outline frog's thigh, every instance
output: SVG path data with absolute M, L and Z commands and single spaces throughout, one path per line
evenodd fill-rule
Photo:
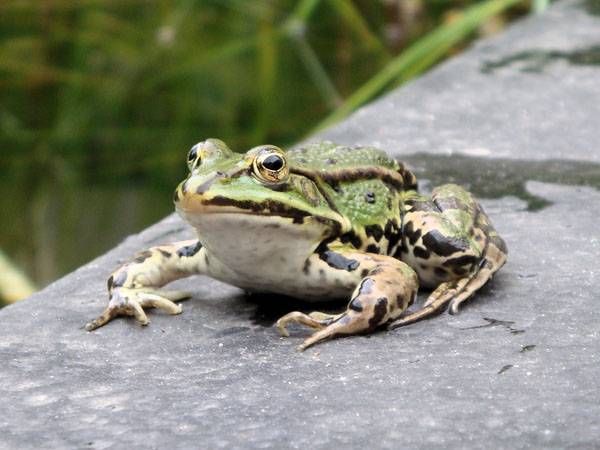
M 307 315 L 300 312 L 293 312 L 281 318 L 277 324 L 282 334 L 286 335 L 285 326 L 290 322 L 297 322 L 319 330 L 309 337 L 299 348 L 303 350 L 318 342 L 340 336 L 369 333 L 379 326 L 398 317 L 415 299 L 418 287 L 418 281 L 416 273 L 406 264 L 394 258 L 381 255 L 356 253 L 352 251 L 338 251 L 337 254 L 345 260 L 356 266 L 352 272 L 360 274 L 362 278 L 354 290 L 346 311 L 336 316 L 332 316 L 317 312 Z
M 87 323 L 85 328 L 89 331 L 104 325 L 118 315 L 132 315 L 143 325 L 147 324 L 148 320 L 144 311 L 144 307 L 157 307 L 171 314 L 180 314 L 181 306 L 173 302 L 187 298 L 192 295 L 182 291 L 169 291 L 157 289 L 170 282 L 197 273 L 204 273 L 206 269 L 206 256 L 198 240 L 190 240 L 162 246 L 154 247 L 136 254 L 132 259 L 115 270 L 108 280 L 109 300 L 108 305 L 99 317 Z
M 440 311 L 450 302 L 450 313 L 456 313 L 460 304 L 471 296 L 490 279 L 493 275 L 506 261 L 507 251 L 505 243 L 498 235 L 482 207 L 469 192 L 456 185 L 444 185 L 434 190 L 431 201 L 416 206 L 406 215 L 402 258 L 415 267 L 423 283 L 435 289 L 420 310 L 393 323 L 390 328 L 405 325 L 430 316 Z

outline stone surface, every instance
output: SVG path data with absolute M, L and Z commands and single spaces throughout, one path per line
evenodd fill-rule
M 458 316 L 445 315 L 407 327 L 366 337 L 339 339 L 299 354 L 293 350 L 306 333 L 297 328 L 289 339 L 279 338 L 271 325 L 276 317 L 296 307 L 275 297 L 246 299 L 238 289 L 200 277 L 179 281 L 177 285 L 194 291 L 194 298 L 184 304 L 184 314 L 174 317 L 151 312 L 151 325 L 143 329 L 131 320 L 118 320 L 90 334 L 81 327 L 105 305 L 105 279 L 113 267 L 139 249 L 192 235 L 178 218 L 171 216 L 27 300 L 0 310 L 0 448 L 225 448 L 258 447 L 329 448 L 333 446 L 399 448 L 592 448 L 600 443 L 600 315 L 598 305 L 600 238 L 600 126 L 600 5 L 592 1 L 562 1 L 546 14 L 520 22 L 501 36 L 483 42 L 416 81 L 369 106 L 323 135 L 341 142 L 378 145 L 411 162 L 421 177 L 436 183 L 455 179 L 476 191 L 510 248 L 509 263 Z

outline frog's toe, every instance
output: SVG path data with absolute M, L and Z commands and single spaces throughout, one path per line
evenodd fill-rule
M 182 307 L 173 301 L 182 300 L 191 297 L 190 293 L 182 291 L 165 291 L 156 289 L 146 288 L 137 289 L 133 288 L 119 288 L 112 292 L 108 306 L 99 317 L 87 323 L 84 328 L 89 332 L 104 325 L 119 315 L 134 316 L 141 325 L 147 325 L 149 321 L 143 308 L 150 307 L 155 307 L 164 311 L 170 314 L 180 314 L 182 311 Z
M 314 312 L 308 315 L 298 311 L 289 313 L 282 317 L 277 321 L 276 326 L 282 336 L 287 337 L 289 333 L 286 328 L 289 323 L 293 322 L 308 326 L 317 329 L 322 329 L 328 325 L 331 316 L 323 313 Z
M 192 294 L 185 291 L 173 291 L 157 290 L 145 289 L 136 296 L 139 298 L 141 306 L 146 307 L 154 307 L 173 315 L 180 314 L 182 311 L 182 306 L 174 302 L 190 298 Z
M 309 347 L 316 344 L 336 337 L 353 335 L 357 334 L 361 334 L 372 331 L 376 327 L 375 322 L 371 321 L 367 315 L 350 310 L 337 316 L 336 320 L 314 333 L 296 348 L 300 351 L 304 351 Z
M 104 310 L 100 316 L 86 323 L 84 327 L 87 331 L 92 331 L 104 325 L 114 318 L 118 313 L 116 309 L 109 306 Z

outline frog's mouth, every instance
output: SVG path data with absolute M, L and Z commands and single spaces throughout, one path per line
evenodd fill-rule
M 313 215 L 306 211 L 276 202 L 268 200 L 260 203 L 249 201 L 243 201 L 231 199 L 220 196 L 216 196 L 202 203 L 207 207 L 205 213 L 236 212 L 242 214 L 248 214 L 266 216 L 278 216 L 293 219 L 293 223 L 303 223 L 305 217 Z
M 308 218 L 332 230 L 333 234 L 340 233 L 344 225 L 341 220 L 331 217 L 325 217 L 320 215 L 271 200 L 266 200 L 262 202 L 255 202 L 247 200 L 238 200 L 220 196 L 215 196 L 210 198 L 195 199 L 193 206 L 184 201 L 176 204 L 177 211 L 191 223 L 196 223 L 201 220 L 201 216 L 205 215 L 226 214 L 234 216 L 236 214 L 288 219 L 293 224 L 302 225 Z

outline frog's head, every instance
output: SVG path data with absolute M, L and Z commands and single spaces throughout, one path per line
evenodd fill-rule
M 189 176 L 177 188 L 174 198 L 177 210 L 182 217 L 196 228 L 202 243 L 214 254 L 224 251 L 233 257 L 241 247 L 246 246 L 259 257 L 263 252 L 265 257 L 278 251 L 280 245 L 289 250 L 292 242 L 303 252 L 311 252 L 322 240 L 345 231 L 350 227 L 347 219 L 338 213 L 308 174 L 296 172 L 288 163 L 285 153 L 275 146 L 267 145 L 256 147 L 243 154 L 237 154 L 231 151 L 224 142 L 216 139 L 208 139 L 193 146 L 188 155 Z

